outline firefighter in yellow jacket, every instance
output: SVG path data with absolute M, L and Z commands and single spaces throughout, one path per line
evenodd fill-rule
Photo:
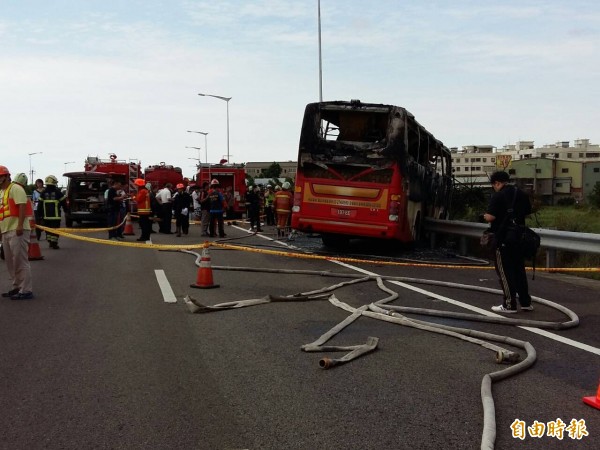
M 289 191 L 291 186 L 289 182 L 285 181 L 282 186 L 282 189 L 275 192 L 274 206 L 277 218 L 277 227 L 278 237 L 285 237 L 289 219 L 291 214 L 293 203 L 292 195 Z
M 30 225 L 29 220 L 33 213 L 31 203 L 27 197 L 23 185 L 27 184 L 27 177 L 23 174 L 19 174 L 15 177 L 17 182 L 11 182 L 11 176 L 9 170 L 4 166 L 0 166 L 0 230 L 2 238 L 2 245 L 4 252 L 11 289 L 6 292 L 2 293 L 2 297 L 9 297 L 14 300 L 25 300 L 33 298 L 32 285 L 32 279 L 28 255 L 30 235 Z

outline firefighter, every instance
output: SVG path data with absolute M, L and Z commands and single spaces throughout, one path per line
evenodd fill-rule
M 265 218 L 266 224 L 271 226 L 275 224 L 273 205 L 275 197 L 275 194 L 271 185 L 267 184 L 264 196 L 265 204 Z
M 22 185 L 27 185 L 27 177 L 23 174 L 17 174 L 15 182 L 11 182 L 10 171 L 4 166 L 0 166 L 0 229 L 2 240 L 2 247 L 7 267 L 8 277 L 12 287 L 9 291 L 2 293 L 2 297 L 9 297 L 13 300 L 25 300 L 33 298 L 32 287 L 32 280 L 30 266 L 28 259 L 28 250 L 30 238 L 30 226 L 29 219 L 33 214 L 33 210 Z
M 216 227 L 218 226 L 219 237 L 223 238 L 226 236 L 224 229 L 223 211 L 226 206 L 224 201 L 224 197 L 220 189 L 219 181 L 217 179 L 213 179 L 210 184 L 211 188 L 208 193 L 210 208 L 210 219 L 209 230 L 211 238 L 216 236 Z
M 64 210 L 64 203 L 66 196 L 62 193 L 58 187 L 58 179 L 53 175 L 48 175 L 44 181 L 46 186 L 40 195 L 40 198 L 38 204 L 38 209 L 46 227 L 51 228 L 59 228 L 61 223 L 61 206 Z M 58 241 L 59 237 L 58 235 L 47 231 L 46 236 L 50 248 L 55 249 L 59 249 Z
M 290 187 L 290 183 L 286 181 L 283 184 L 281 190 L 276 191 L 275 195 L 274 206 L 277 217 L 277 225 L 278 237 L 285 237 L 285 233 L 288 226 L 288 221 L 291 214 L 292 206 L 292 196 L 289 191 Z
M 149 190 L 146 188 L 144 179 L 139 178 L 134 180 L 134 183 L 137 187 L 136 204 L 137 202 L 137 211 L 139 218 L 139 223 L 141 231 L 141 236 L 136 241 L 146 241 L 150 240 L 151 228 L 152 225 L 150 219 L 152 213 L 151 204 L 151 200 Z

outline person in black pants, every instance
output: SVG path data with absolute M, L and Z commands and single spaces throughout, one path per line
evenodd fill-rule
M 483 216 L 484 220 L 491 224 L 491 231 L 496 235 L 496 242 L 494 250 L 494 257 L 495 267 L 504 296 L 504 300 L 502 305 L 492 307 L 492 311 L 504 313 L 517 313 L 517 295 L 522 310 L 529 311 L 533 310 L 526 277 L 524 257 L 520 248 L 506 245 L 504 241 L 507 223 L 511 216 L 517 224 L 525 225 L 525 219 L 532 211 L 530 200 L 526 194 L 516 187 L 508 184 L 509 180 L 509 174 L 500 170 L 492 174 L 490 178 L 494 192 L 491 198 L 486 212 Z

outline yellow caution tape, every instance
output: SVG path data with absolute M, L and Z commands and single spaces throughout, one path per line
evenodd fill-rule
M 184 250 L 214 247 L 231 250 L 251 252 L 292 258 L 318 260 L 333 260 L 342 262 L 386 266 L 436 268 L 457 269 L 465 269 L 494 270 L 493 266 L 456 265 L 408 262 L 370 260 L 365 259 L 342 257 L 335 257 L 264 249 L 206 241 L 202 243 L 192 244 L 160 244 L 136 243 L 123 241 L 119 241 L 79 236 L 72 232 L 68 232 L 63 228 L 50 228 L 35 224 L 37 227 L 44 231 L 80 241 L 91 242 L 116 246 L 148 249 L 169 250 Z M 588 268 L 536 268 L 537 271 L 550 272 L 600 272 L 600 267 L 592 267 Z M 109 229 L 92 229 L 95 231 L 103 231 Z M 530 266 L 525 270 L 533 270 Z M 89 229 L 84 229 L 86 233 Z

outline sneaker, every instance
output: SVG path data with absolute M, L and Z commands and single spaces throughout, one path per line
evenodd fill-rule
M 502 305 L 498 305 L 500 306 L 494 306 L 490 309 L 495 312 L 506 313 L 516 313 L 518 312 L 517 309 L 509 309 L 504 307 L 506 306 Z
M 533 311 L 534 309 L 533 305 L 528 305 L 530 306 L 523 306 L 522 305 L 521 310 L 526 311 Z
M 4 293 L 2 293 L 2 297 L 8 298 L 19 293 L 19 288 L 16 288 Z
M 24 293 L 18 293 L 14 295 L 10 296 L 11 300 L 24 300 L 33 299 L 33 297 L 34 297 L 32 292 L 28 292 Z
M 125 237 L 123 236 L 117 236 L 116 239 L 123 241 L 125 240 Z

